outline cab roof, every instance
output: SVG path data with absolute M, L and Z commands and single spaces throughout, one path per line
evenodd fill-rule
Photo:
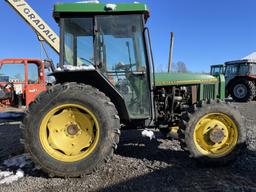
M 229 65 L 240 64 L 256 64 L 256 60 L 250 59 L 243 59 L 241 60 L 237 60 L 225 62 L 225 65 Z
M 54 17 L 57 21 L 61 15 L 62 14 L 66 14 L 64 15 L 71 14 L 77 14 L 81 13 L 86 14 L 115 14 L 123 14 L 127 13 L 128 14 L 137 13 L 144 14 L 147 18 L 149 15 L 149 11 L 146 4 L 142 3 L 117 3 L 113 4 L 103 3 L 93 3 L 81 2 L 78 2 L 74 3 L 59 3 L 55 4 L 54 9 Z

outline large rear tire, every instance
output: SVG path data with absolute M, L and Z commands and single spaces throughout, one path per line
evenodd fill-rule
M 254 98 L 256 94 L 256 91 L 255 84 L 251 81 L 244 79 L 237 79 L 239 80 L 235 80 L 232 84 L 230 90 L 231 97 L 237 102 L 245 102 L 252 101 Z
M 96 89 L 88 85 L 73 83 L 69 83 L 62 85 L 56 85 L 50 88 L 45 92 L 41 93 L 37 99 L 30 105 L 22 124 L 25 147 L 26 151 L 30 154 L 33 161 L 36 165 L 40 167 L 51 176 L 71 177 L 75 177 L 90 173 L 112 157 L 114 150 L 119 142 L 120 126 L 120 121 L 115 107 L 108 97 Z
M 183 148 L 189 152 L 190 156 L 198 160 L 204 164 L 224 165 L 234 160 L 245 151 L 246 145 L 246 130 L 244 120 L 239 112 L 228 104 L 218 102 L 214 102 L 210 104 L 201 104 L 196 107 L 188 113 L 183 117 L 181 135 L 180 135 Z

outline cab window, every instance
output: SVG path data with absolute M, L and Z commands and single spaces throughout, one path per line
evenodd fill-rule
M 1 67 L 0 72 L 1 76 L 2 76 L 6 77 L 3 79 L 8 80 L 10 81 L 8 82 L 24 82 L 25 80 L 25 71 L 24 64 L 18 64 L 14 63 L 16 64 L 5 64 Z
M 228 65 L 226 69 L 226 75 L 238 74 L 236 73 L 238 73 L 238 69 L 237 65 Z
M 31 63 L 29 64 L 28 65 L 28 83 L 30 84 L 34 84 L 39 83 L 38 68 L 36 64 Z

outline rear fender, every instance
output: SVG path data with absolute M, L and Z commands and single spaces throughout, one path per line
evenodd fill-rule
M 90 70 L 84 71 L 86 70 L 80 71 L 58 71 L 51 74 L 50 75 L 55 77 L 57 83 L 74 82 L 87 84 L 92 86 L 98 89 L 107 95 L 115 105 L 119 115 L 122 121 L 130 121 L 129 114 L 124 99 L 115 88 L 101 73 L 96 70 Z

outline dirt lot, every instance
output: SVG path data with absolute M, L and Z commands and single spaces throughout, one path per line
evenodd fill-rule
M 216 168 L 206 168 L 199 165 L 189 158 L 184 151 L 182 151 L 177 141 L 172 141 L 161 139 L 150 141 L 140 136 L 140 132 L 136 131 L 126 131 L 122 132 L 121 141 L 118 149 L 112 161 L 95 173 L 82 178 L 69 179 L 55 178 L 48 178 L 45 174 L 34 168 L 33 164 L 28 164 L 23 168 L 26 176 L 8 185 L 4 184 L 0 185 L 0 192 L 11 191 L 17 191 L 21 192 L 33 191 L 37 192 L 68 191 L 159 191 L 171 191 L 175 192 L 186 191 L 197 191 L 201 192 L 206 191 L 236 191 L 240 192 L 245 191 L 256 191 L 256 176 L 255 172 L 256 168 L 256 103 L 250 103 L 248 104 L 236 104 L 247 120 L 248 134 L 248 149 L 245 156 L 241 157 L 233 164 L 226 167 Z M 3 164 L 4 160 L 23 153 L 23 149 L 19 142 L 20 133 L 16 125 L 0 126 L 0 160 L 1 170 L 7 169 Z M 18 167 L 12 167 L 11 170 L 15 171 Z

